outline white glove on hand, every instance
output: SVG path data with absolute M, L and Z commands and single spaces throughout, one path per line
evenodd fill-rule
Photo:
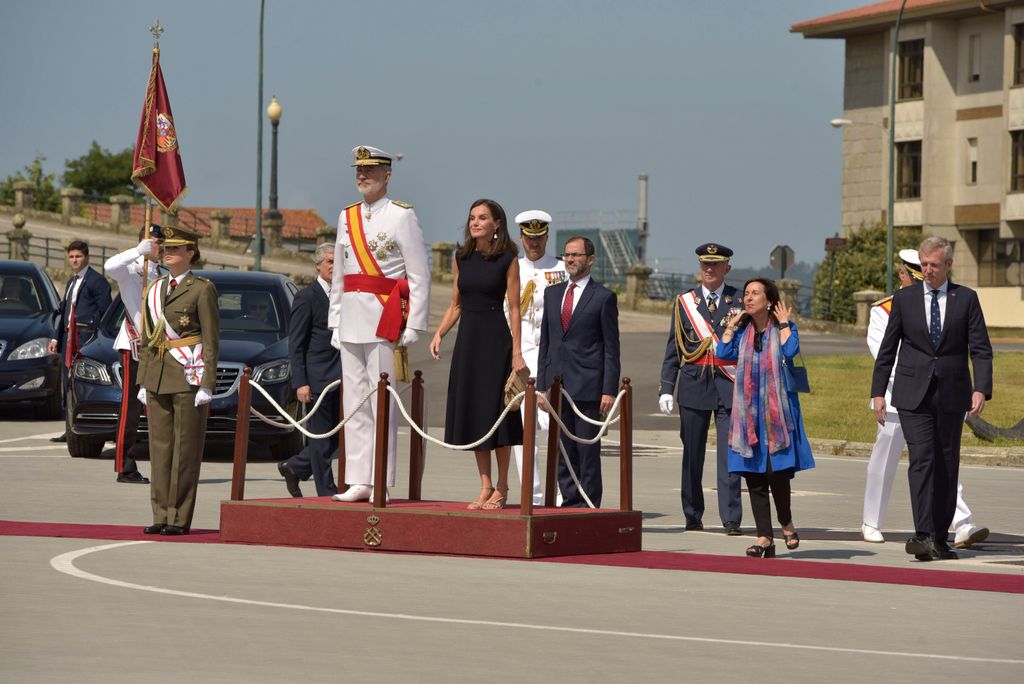
M 407 347 L 417 342 L 419 338 L 418 333 L 412 329 L 406 328 L 402 332 L 398 342 L 398 346 L 403 347 Z
M 208 404 L 212 401 L 212 394 L 208 390 L 204 388 L 200 388 L 197 392 L 195 398 L 194 405 L 197 407 Z
M 138 245 L 136 249 L 141 256 L 149 256 L 152 250 L 153 242 L 151 239 L 143 239 Z
M 550 418 L 548 412 L 538 408 L 537 415 L 538 430 L 546 433 L 549 429 L 550 423 Z
M 659 406 L 662 413 L 666 415 L 672 415 L 674 407 L 674 402 L 671 394 L 663 394 L 659 396 Z
M 147 403 L 147 393 L 145 387 L 140 387 L 139 391 L 137 395 L 137 399 L 140 403 L 145 404 Z
M 331 344 L 335 349 L 340 350 L 341 348 L 340 332 L 340 328 L 334 328 L 332 331 L 331 340 Z

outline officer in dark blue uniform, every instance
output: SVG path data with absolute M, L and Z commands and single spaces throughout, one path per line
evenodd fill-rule
M 673 389 L 677 393 L 681 423 L 682 459 L 681 496 L 686 530 L 703 530 L 702 517 L 705 509 L 702 482 L 707 437 L 712 417 L 717 431 L 717 485 L 719 512 L 726 534 L 739 536 L 742 513 L 740 475 L 728 471 L 727 450 L 736 363 L 722 361 L 715 356 L 715 350 L 730 309 L 742 307 L 742 297 L 734 287 L 725 284 L 725 277 L 731 269 L 729 260 L 733 254 L 731 249 L 716 243 L 705 243 L 695 250 L 700 262 L 700 285 L 676 297 L 661 375 L 659 405 L 664 414 L 671 415 L 673 408 Z

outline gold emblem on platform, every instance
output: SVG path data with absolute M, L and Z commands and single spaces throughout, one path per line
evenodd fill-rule
M 182 314 L 178 319 L 178 323 L 179 327 L 186 327 L 190 325 L 191 321 L 189 314 Z
M 542 537 L 545 544 L 553 544 L 557 539 L 558 534 L 557 531 L 551 531 L 547 532 L 544 532 Z
M 379 521 L 379 517 L 375 515 L 372 515 L 368 517 L 367 521 L 370 526 L 365 532 L 363 538 L 365 545 L 372 547 L 378 547 L 382 542 L 382 533 L 378 526 Z

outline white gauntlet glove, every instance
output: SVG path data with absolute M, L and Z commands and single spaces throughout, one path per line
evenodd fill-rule
M 145 404 L 147 403 L 147 393 L 145 387 L 140 387 L 139 391 L 137 395 L 137 399 L 140 403 Z
M 208 390 L 204 388 L 200 388 L 197 392 L 195 398 L 194 405 L 197 407 L 208 404 L 212 401 L 212 394 Z
M 397 346 L 403 347 L 407 347 L 417 342 L 419 338 L 418 333 L 412 329 L 406 328 L 401 334 Z
M 340 328 L 334 328 L 332 331 L 331 340 L 331 344 L 335 349 L 340 350 L 341 348 L 340 332 Z
M 143 239 L 138 245 L 136 249 L 141 256 L 149 256 L 152 250 L 153 242 L 151 239 Z
M 663 394 L 659 396 L 659 405 L 661 412 L 665 415 L 672 415 L 674 407 L 674 402 L 671 394 Z

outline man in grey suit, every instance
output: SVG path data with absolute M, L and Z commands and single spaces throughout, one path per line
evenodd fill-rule
M 292 381 L 298 400 L 311 407 L 330 384 L 341 377 L 340 356 L 331 344 L 331 332 L 328 328 L 328 310 L 334 263 L 334 245 L 324 243 L 318 246 L 314 256 L 317 279 L 297 294 L 294 300 L 288 328 Z M 302 497 L 299 481 L 313 478 L 318 496 L 332 496 L 338 493 L 332 470 L 332 456 L 338 451 L 338 433 L 327 439 L 310 439 L 301 452 L 278 464 L 279 471 L 285 480 L 288 491 L 294 497 Z M 305 424 L 310 433 L 321 434 L 329 431 L 338 423 L 340 392 L 336 386 L 324 398 L 318 410 Z

